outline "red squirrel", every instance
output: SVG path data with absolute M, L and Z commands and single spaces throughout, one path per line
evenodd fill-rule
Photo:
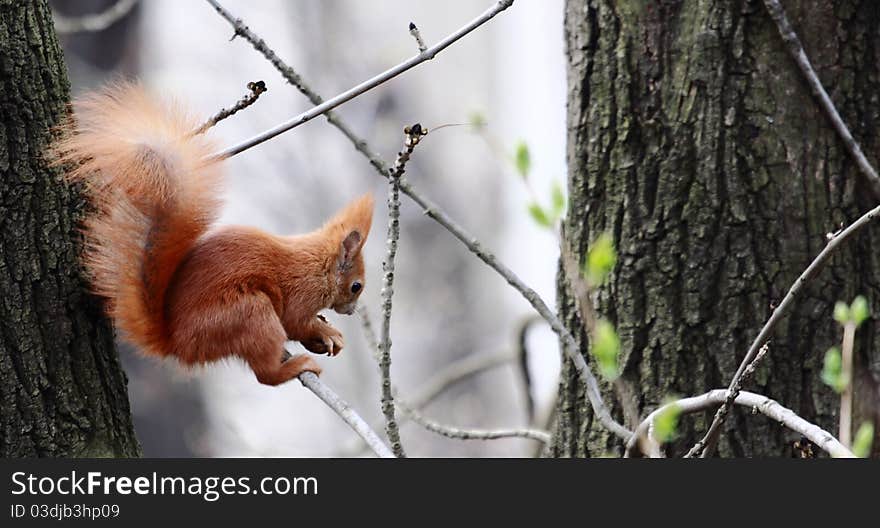
M 343 335 L 318 314 L 324 308 L 351 315 L 365 284 L 362 249 L 371 227 L 373 200 L 369 193 L 349 204 L 320 228 L 304 235 L 278 236 L 247 226 L 212 227 L 220 208 L 221 162 L 208 160 L 215 148 L 203 134 L 193 134 L 198 126 L 180 107 L 160 103 L 135 84 L 116 84 L 86 96 L 75 104 L 75 113 L 56 147 L 57 162 L 67 166 L 66 179 L 83 183 L 95 211 L 84 220 L 84 264 L 95 293 L 105 298 L 108 312 L 127 339 L 151 356 L 172 356 L 188 367 L 235 356 L 245 361 L 262 384 L 279 385 L 309 370 L 320 375 L 321 369 L 308 354 L 291 357 L 282 347 L 285 340 L 297 340 L 309 351 L 336 356 L 344 346 Z

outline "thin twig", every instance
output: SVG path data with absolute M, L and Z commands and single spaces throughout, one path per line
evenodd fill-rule
M 420 64 L 432 59 L 439 53 L 466 35 L 482 25 L 513 4 L 513 0 L 499 0 L 482 14 L 438 43 L 415 56 L 381 73 L 293 118 L 286 121 L 264 132 L 215 154 L 210 157 L 214 159 L 220 159 L 233 156 L 302 124 L 370 90 Z M 220 13 L 219 5 L 215 0 L 208 0 Z
M 842 343 L 842 353 L 841 376 L 846 384 L 844 390 L 841 395 L 839 425 L 839 437 L 842 444 L 848 448 L 852 447 L 852 424 L 853 402 L 853 359 L 854 337 L 856 329 L 856 325 L 854 321 L 849 321 L 844 324 L 844 333 Z
M 450 387 L 461 381 L 470 377 L 513 361 L 514 356 L 509 352 L 500 352 L 495 354 L 477 355 L 469 356 L 448 365 L 425 382 L 420 384 L 422 388 L 415 396 L 408 400 L 410 408 L 420 409 L 431 403 L 441 394 Z M 358 311 L 365 337 L 372 353 L 378 364 L 380 361 L 379 346 L 369 314 L 365 308 L 359 306 Z M 359 453 L 362 442 L 341 450 L 345 454 Z M 409 421 L 409 416 L 404 413 L 397 417 L 397 425 L 401 426 Z M 399 398 L 399 390 L 392 384 L 392 391 L 395 398 Z
M 867 159 L 834 105 L 812 66 L 805 52 L 801 42 L 790 23 L 782 6 L 778 0 L 763 0 L 768 12 L 775 22 L 779 32 L 790 54 L 800 69 L 810 87 L 850 154 L 853 158 L 867 181 L 876 199 L 880 199 L 880 177 Z
M 441 394 L 451 386 L 465 379 L 482 372 L 511 362 L 516 357 L 511 352 L 502 351 L 491 354 L 481 354 L 471 355 L 451 363 L 446 366 L 427 380 L 419 384 L 421 388 L 415 397 L 408 398 L 410 406 L 416 409 L 420 409 L 431 403 Z M 357 311 L 360 318 L 365 337 L 372 353 L 377 362 L 381 362 L 381 355 L 379 342 L 376 337 L 369 314 L 364 307 L 359 307 Z M 398 394 L 397 388 L 392 384 L 392 390 L 394 394 Z M 404 423 L 403 419 L 398 423 Z
M 614 421 L 604 404 L 596 380 L 579 351 L 574 339 L 562 323 L 535 291 L 523 283 L 507 266 L 502 263 L 474 237 L 463 229 L 432 201 L 417 190 L 402 176 L 399 189 L 422 208 L 424 213 L 443 227 L 462 243 L 467 249 L 499 274 L 527 300 L 541 317 L 545 319 L 560 339 L 565 353 L 569 356 L 586 387 L 588 400 L 600 422 L 614 434 L 625 440 L 631 435 L 631 431 Z M 350 127 L 336 117 L 332 118 L 328 115 L 328 120 L 342 132 L 352 143 L 357 151 L 364 155 L 379 174 L 388 179 L 390 172 L 386 163 L 371 149 L 366 141 L 354 133 Z M 272 52 L 270 60 L 288 81 L 295 86 L 313 102 L 321 100 L 320 96 L 306 85 L 304 80 L 285 64 Z M 236 28 L 236 32 L 249 40 L 257 50 L 269 57 L 265 50 L 271 51 L 262 39 L 254 35 L 252 31 L 240 32 L 239 27 L 247 28 L 241 22 L 219 6 L 216 0 L 206 0 L 225 18 Z
M 475 354 L 456 361 L 448 365 L 424 382 L 420 384 L 421 388 L 416 395 L 406 399 L 412 408 L 420 409 L 428 405 L 449 388 L 467 378 L 509 363 L 513 361 L 514 355 L 508 351 L 502 351 L 490 354 Z
M 404 128 L 405 140 L 403 149 L 399 152 L 395 163 L 390 172 L 390 181 L 399 180 L 403 175 L 406 168 L 406 164 L 409 160 L 415 148 L 421 140 L 428 132 L 427 128 L 423 128 L 421 124 L 418 123 Z
M 750 408 L 767 416 L 794 431 L 800 433 L 835 458 L 854 458 L 853 453 L 839 442 L 833 435 L 816 425 L 805 420 L 792 411 L 773 400 L 764 396 L 742 390 L 734 400 L 735 404 Z M 702 411 L 725 402 L 730 391 L 723 389 L 717 389 L 698 396 L 681 399 L 663 406 L 657 409 L 646 417 L 637 428 L 634 435 L 627 443 L 625 456 L 630 457 L 639 455 L 639 439 L 645 436 L 654 419 L 672 406 L 677 406 L 682 415 Z
M 229 109 L 224 108 L 191 133 L 197 135 L 203 133 L 215 125 L 220 121 L 229 117 L 241 110 L 255 103 L 262 93 L 266 92 L 267 88 L 264 81 L 255 81 L 247 83 L 249 93 L 245 95 Z
M 463 440 L 487 440 L 516 437 L 532 439 L 546 444 L 551 441 L 551 436 L 548 432 L 529 428 L 519 429 L 466 429 L 441 424 L 422 415 L 401 401 L 398 401 L 400 409 L 414 421 L 426 429 L 446 437 Z
M 734 403 L 742 388 L 744 382 L 753 374 L 756 369 L 757 365 L 769 350 L 769 341 L 762 345 L 754 359 L 749 363 L 733 389 L 728 391 L 726 399 L 713 417 L 713 422 L 716 420 L 723 424 L 726 419 L 728 413 Z M 702 458 L 708 458 L 714 448 L 714 445 L 708 448 L 705 447 L 710 445 L 705 438 L 696 444 L 686 453 L 685 458 L 689 458 L 699 456 Z
M 359 304 L 356 311 L 359 317 L 366 341 L 373 356 L 378 365 L 381 360 L 380 353 L 379 342 L 374 329 L 370 315 L 366 307 L 361 304 Z
M 134 8 L 139 0 L 119 0 L 101 13 L 76 17 L 70 17 L 60 14 L 57 10 L 53 10 L 53 19 L 56 32 L 60 34 L 66 34 L 80 32 L 95 32 L 104 30 L 123 18 Z
M 400 209 L 399 190 L 399 180 L 414 149 L 424 134 L 421 126 L 417 124 L 405 129 L 405 141 L 389 180 L 388 217 L 389 217 L 386 256 L 383 266 L 383 286 L 380 294 L 382 301 L 382 318 L 381 337 L 379 342 L 382 397 L 381 406 L 386 424 L 386 432 L 392 444 L 392 449 L 397 457 L 405 457 L 405 452 L 401 443 L 398 425 L 395 416 L 394 397 L 390 374 L 391 358 L 391 349 L 390 326 L 391 321 L 395 259 L 400 234 L 399 223 Z
M 419 30 L 417 26 L 412 22 L 410 22 L 409 27 L 409 31 L 411 35 L 416 40 L 419 51 L 422 52 L 426 51 L 427 47 L 424 42 L 422 38 Z
M 240 19 L 233 15 L 215 0 L 207 0 L 216 10 L 219 14 L 231 24 L 235 32 L 235 36 L 241 36 L 251 44 L 253 48 L 264 56 L 279 72 L 288 82 L 309 99 L 312 104 L 319 105 L 324 102 L 323 98 L 310 87 L 294 69 L 284 62 L 264 40 L 256 34 Z M 375 169 L 385 177 L 388 175 L 387 168 L 378 155 L 371 150 L 364 140 L 357 136 L 348 124 L 340 120 L 334 111 L 327 111 L 324 115 L 328 121 L 347 137 L 359 152 L 366 156 Z
M 542 319 L 533 314 L 526 317 L 518 326 L 516 344 L 517 342 L 517 362 L 523 383 L 523 389 L 526 406 L 528 422 L 530 424 L 534 423 L 536 411 L 532 388 L 533 382 L 528 363 L 530 357 L 528 343 L 528 337 L 530 331 L 536 323 L 543 321 Z
M 590 340 L 595 340 L 596 325 L 598 318 L 595 308 L 590 297 L 591 288 L 583 276 L 578 261 L 563 235 L 560 239 L 561 257 L 564 275 L 567 281 L 571 285 L 580 317 L 587 331 Z M 634 425 L 638 423 L 639 415 L 632 388 L 625 383 L 622 377 L 618 376 L 611 382 L 625 415 L 625 423 Z
M 398 425 L 403 425 L 413 418 L 411 413 L 406 411 L 421 409 L 429 404 L 450 387 L 470 377 L 509 363 L 515 358 L 510 352 L 500 352 L 495 354 L 491 354 L 471 356 L 451 364 L 425 382 L 424 387 L 417 395 L 410 400 L 401 398 L 397 389 L 393 388 L 397 405 L 403 412 L 399 417 Z M 350 454 L 360 453 L 360 447 L 364 442 L 360 442 L 356 445 L 347 448 L 342 452 Z M 491 430 L 490 433 L 497 434 L 497 430 Z
M 381 458 L 393 458 L 394 454 L 392 452 L 362 418 L 343 400 L 331 389 L 325 384 L 313 372 L 304 372 L 299 376 L 299 380 L 335 412 L 358 434 L 375 454 Z

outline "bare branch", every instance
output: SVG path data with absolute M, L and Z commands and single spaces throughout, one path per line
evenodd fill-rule
M 465 379 L 488 370 L 510 363 L 515 357 L 510 351 L 503 351 L 490 354 L 475 354 L 454 362 L 448 365 L 426 381 L 421 384 L 421 390 L 413 397 L 407 399 L 411 408 L 420 409 L 431 403 L 441 394 L 453 385 Z
M 404 148 L 400 151 L 389 181 L 388 215 L 389 219 L 386 257 L 383 263 L 383 286 L 381 291 L 382 305 L 382 316 L 381 339 L 379 343 L 382 394 L 381 405 L 386 424 L 386 432 L 392 444 L 392 449 L 397 457 L 406 457 L 402 446 L 397 422 L 395 418 L 394 395 L 390 376 L 391 356 L 391 346 L 390 329 L 392 306 L 395 259 L 400 234 L 399 223 L 400 210 L 399 189 L 400 176 L 404 173 L 406 164 L 415 147 L 426 132 L 417 124 L 404 129 L 405 137 Z
M 812 66 L 797 35 L 791 25 L 782 6 L 778 0 L 764 0 L 764 4 L 777 26 L 779 32 L 790 54 L 802 72 L 813 93 L 816 97 L 850 154 L 856 162 L 872 191 L 875 199 L 880 199 L 880 177 L 867 159 L 828 95 Z
M 839 425 L 839 429 L 838 433 L 841 443 L 849 449 L 852 445 L 852 426 L 853 404 L 853 358 L 854 338 L 856 329 L 856 325 L 854 321 L 849 321 L 844 324 L 844 333 L 841 353 L 842 357 L 841 376 L 845 381 L 846 385 L 841 395 Z
M 769 350 L 769 341 L 762 345 L 754 359 L 748 365 L 734 388 L 728 391 L 727 396 L 721 407 L 717 410 L 713 420 L 723 424 L 726 419 L 727 414 L 734 403 L 742 388 L 743 383 L 753 374 L 756 369 L 757 365 Z M 702 458 L 708 458 L 715 446 L 714 443 L 709 443 L 709 432 L 686 453 L 685 458 L 691 458 L 699 455 Z M 716 434 L 714 442 L 717 442 L 718 436 Z
M 299 74 L 291 67 L 280 59 L 273 49 L 261 38 L 248 28 L 241 19 L 235 17 L 215 0 L 206 0 L 214 7 L 218 13 L 232 25 L 236 35 L 244 38 L 275 67 L 286 80 L 308 98 L 312 104 L 319 105 L 324 102 L 323 98 L 308 86 Z M 381 158 L 369 148 L 365 141 L 356 135 L 348 124 L 340 120 L 333 111 L 328 111 L 324 114 L 327 120 L 348 138 L 359 152 L 366 156 L 375 169 L 385 177 L 388 177 L 388 170 Z
M 528 423 L 534 424 L 536 412 L 536 407 L 532 391 L 533 382 L 528 363 L 530 357 L 528 343 L 528 336 L 531 329 L 537 323 L 544 320 L 532 313 L 524 319 L 519 325 L 517 333 L 517 349 L 516 356 L 518 369 L 521 375 L 523 383 L 523 391 L 527 409 Z
M 380 353 L 379 342 L 377 337 L 368 311 L 365 306 L 359 304 L 356 311 L 359 317 L 366 341 L 374 358 L 377 363 L 381 362 Z
M 564 236 L 560 238 L 561 254 L 564 275 L 573 290 L 579 314 L 590 339 L 595 339 L 596 325 L 598 318 L 590 296 L 591 288 L 580 271 L 581 268 L 578 261 L 566 241 Z M 626 384 L 622 378 L 618 376 L 612 383 L 624 412 L 626 423 L 634 425 L 638 423 L 639 415 L 632 388 Z
M 505 364 L 513 360 L 515 355 L 507 351 L 503 351 L 492 354 L 475 354 L 453 362 L 442 369 L 426 381 L 420 384 L 421 389 L 416 396 L 409 399 L 410 407 L 420 409 L 432 402 L 449 387 L 469 377 Z M 380 345 L 375 335 L 369 314 L 364 307 L 359 307 L 358 311 L 365 337 L 377 363 L 381 361 Z M 397 388 L 392 385 L 393 394 L 398 395 Z
M 773 400 L 764 396 L 742 390 L 736 397 L 734 403 L 754 410 L 761 413 L 794 431 L 798 432 L 834 457 L 839 458 L 854 458 L 853 453 L 839 442 L 833 435 L 816 425 L 805 420 L 792 411 Z M 644 438 L 654 419 L 672 406 L 677 406 L 681 414 L 689 414 L 705 410 L 725 402 L 729 391 L 724 389 L 717 389 L 698 396 L 678 400 L 665 405 L 657 409 L 646 417 L 637 428 L 634 435 L 627 443 L 625 456 L 630 457 L 639 455 L 639 439 Z
M 379 437 L 357 413 L 331 389 L 325 384 L 313 372 L 304 372 L 299 377 L 300 382 L 315 394 L 337 414 L 359 435 L 375 454 L 381 458 L 394 458 L 394 454 L 383 442 Z
M 263 81 L 248 82 L 247 87 L 250 92 L 244 96 L 229 109 L 224 108 L 191 133 L 197 135 L 203 133 L 215 125 L 220 121 L 229 117 L 241 110 L 255 103 L 262 93 L 267 92 L 267 87 Z
M 478 355 L 470 356 L 452 363 L 420 385 L 423 387 L 417 395 L 410 400 L 409 407 L 415 409 L 420 409 L 430 403 L 451 386 L 467 378 L 510 362 L 514 357 L 510 352 L 500 352 L 494 354 Z M 378 362 L 380 361 L 379 345 L 375 335 L 369 315 L 365 308 L 359 306 L 358 310 L 365 336 L 371 351 Z M 345 454 L 359 453 L 362 442 L 342 450 Z M 397 421 L 398 426 L 405 424 L 411 418 L 404 412 Z M 396 387 L 392 386 L 392 391 L 396 398 L 400 397 Z
M 373 77 L 350 89 L 275 127 L 211 156 L 212 159 L 231 157 L 300 125 L 368 91 L 426 61 L 433 59 L 436 55 L 513 4 L 513 0 L 499 0 L 482 14 L 438 43 L 415 56 Z M 219 4 L 214 0 L 206 0 L 211 4 L 220 12 Z
M 632 433 L 613 419 L 604 404 L 595 378 L 580 353 L 572 336 L 561 322 L 536 292 L 522 282 L 507 266 L 503 264 L 474 237 L 463 229 L 432 201 L 414 188 L 403 176 L 400 180 L 400 190 L 422 208 L 425 214 L 446 229 L 470 251 L 499 274 L 527 300 L 541 317 L 545 319 L 561 340 L 563 349 L 572 361 L 586 387 L 588 400 L 601 423 L 613 433 L 623 439 L 628 439 Z M 366 158 L 380 175 L 386 178 L 390 177 L 388 166 L 369 146 L 366 141 L 355 134 L 352 129 L 335 116 L 327 119 L 341 131 Z M 321 100 L 320 96 L 306 85 L 304 80 L 272 53 L 270 59 L 288 81 L 295 86 L 313 102 Z M 208 0 L 236 29 L 236 33 L 244 36 L 265 56 L 270 57 L 267 53 L 271 51 L 264 41 L 250 31 L 240 32 L 239 27 L 248 28 L 220 7 L 216 0 Z M 509 7 L 510 1 L 504 8 Z
M 69 17 L 61 14 L 53 9 L 53 19 L 56 32 L 60 34 L 66 34 L 80 32 L 95 32 L 104 30 L 123 18 L 136 6 L 138 0 L 119 0 L 103 12 L 96 14 L 77 17 Z
M 401 410 L 415 422 L 428 430 L 449 438 L 465 440 L 487 440 L 516 437 L 532 439 L 546 444 L 551 441 L 551 436 L 548 432 L 534 429 L 465 429 L 444 425 L 423 416 L 398 399 L 398 404 Z

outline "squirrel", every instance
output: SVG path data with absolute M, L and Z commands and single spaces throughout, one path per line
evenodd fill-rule
M 344 348 L 343 336 L 318 313 L 325 309 L 351 315 L 365 284 L 362 249 L 371 228 L 373 197 L 369 193 L 349 204 L 318 229 L 303 235 L 278 236 L 247 226 L 214 226 L 220 206 L 221 161 L 210 159 L 214 147 L 180 106 L 162 104 L 137 84 L 117 82 L 80 99 L 54 150 L 55 162 L 66 167 L 65 180 L 82 185 L 92 207 L 82 224 L 85 242 L 83 263 L 94 293 L 105 299 L 107 312 L 126 338 L 150 356 L 173 357 L 187 367 L 230 357 L 243 359 L 263 385 L 279 385 L 308 371 L 320 374 L 321 369 L 308 353 L 291 357 L 282 346 L 286 340 L 299 341 L 308 351 L 335 356 Z

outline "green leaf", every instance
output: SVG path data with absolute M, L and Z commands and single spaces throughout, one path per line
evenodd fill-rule
M 608 380 L 613 380 L 617 378 L 619 374 L 618 359 L 620 347 L 620 340 L 613 325 L 606 320 L 602 319 L 597 321 L 592 341 L 591 352 L 597 362 L 601 374 Z
M 833 314 L 833 318 L 842 325 L 844 325 L 851 320 L 851 316 L 850 309 L 844 302 L 838 301 L 835 305 Z
M 481 112 L 477 111 L 473 111 L 469 116 L 469 124 L 477 128 L 483 128 L 486 126 L 487 122 L 486 118 Z
M 590 284 L 593 286 L 599 285 L 603 283 L 616 264 L 617 256 L 611 235 L 606 232 L 599 236 L 589 248 L 586 264 L 584 272 Z
M 861 425 L 855 435 L 852 447 L 852 451 L 857 457 L 864 458 L 868 457 L 871 451 L 874 434 L 874 427 L 872 422 L 864 422 Z
M 531 161 L 529 149 L 527 145 L 524 141 L 520 141 L 516 147 L 514 158 L 514 162 L 517 170 L 524 179 L 527 179 L 529 173 L 531 168 Z
M 826 353 L 824 357 L 823 369 L 821 374 L 821 378 L 824 383 L 839 393 L 843 392 L 848 384 L 848 380 L 845 380 L 842 371 L 842 356 L 839 348 L 835 347 L 831 347 Z
M 677 433 L 678 420 L 681 413 L 681 409 L 679 405 L 673 403 L 662 409 L 655 417 L 653 421 L 653 437 L 663 444 L 674 439 Z
M 858 295 L 854 300 L 850 307 L 850 314 L 854 323 L 857 327 L 870 316 L 870 312 L 867 300 L 863 295 Z
M 552 185 L 551 192 L 552 203 L 553 211 L 555 216 L 561 216 L 565 208 L 566 200 L 562 189 L 558 181 L 554 181 Z
M 554 222 L 546 212 L 540 205 L 536 203 L 531 203 L 528 208 L 529 212 L 532 217 L 540 226 L 548 228 L 552 228 Z

